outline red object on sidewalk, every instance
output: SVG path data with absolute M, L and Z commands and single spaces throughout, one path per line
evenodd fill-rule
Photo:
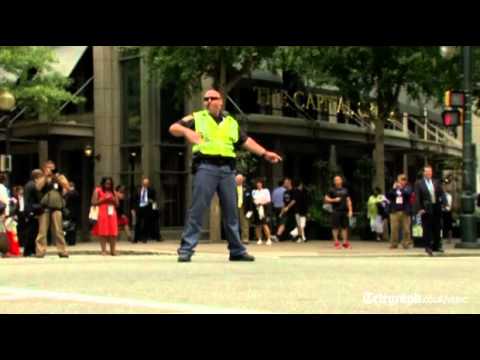
M 20 249 L 18 240 L 16 232 L 7 230 L 6 232 L 9 250 L 7 255 L 14 256 L 20 256 Z

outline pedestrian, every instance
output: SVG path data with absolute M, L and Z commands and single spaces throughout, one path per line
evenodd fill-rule
M 237 188 L 237 205 L 239 221 L 240 225 L 241 237 L 243 244 L 249 244 L 249 220 L 246 216 L 247 212 L 252 211 L 251 201 L 251 195 L 245 185 L 245 177 L 241 174 L 237 174 L 236 179 L 235 177 Z
M 326 202 L 332 205 L 332 214 L 331 218 L 332 228 L 332 232 L 335 249 L 341 249 L 342 246 L 338 239 L 339 232 L 341 232 L 343 243 L 343 247 L 347 249 L 351 248 L 348 235 L 349 222 L 353 215 L 352 202 L 348 190 L 343 186 L 344 182 L 341 176 L 338 175 L 334 177 L 334 187 L 330 189 L 325 197 L 325 202 Z
M 40 202 L 43 207 L 43 212 L 39 217 L 39 231 L 36 240 L 36 256 L 41 259 L 45 256 L 47 248 L 47 235 L 48 229 L 50 226 L 52 236 L 55 240 L 58 252 L 60 258 L 69 258 L 63 228 L 63 220 L 62 211 L 65 206 L 65 201 L 62 195 L 63 190 L 69 191 L 69 183 L 66 177 L 58 172 L 54 162 L 50 160 L 43 164 L 42 171 L 46 178 L 45 184 L 41 190 L 42 197 Z
M 393 185 L 392 189 L 386 194 L 390 202 L 390 209 L 391 243 L 390 248 L 395 250 L 398 246 L 399 232 L 400 228 L 402 232 L 402 245 L 405 250 L 414 245 L 413 244 L 411 233 L 411 222 L 412 212 L 411 207 L 412 189 L 408 184 L 408 180 L 405 174 L 401 174 L 397 177 L 397 181 Z
M 283 202 L 284 206 L 280 212 L 278 216 L 279 225 L 277 231 L 276 235 L 272 236 L 272 240 L 276 241 L 280 241 L 288 225 L 291 224 L 294 217 L 294 213 L 293 208 L 295 204 L 295 201 L 293 197 L 293 181 L 289 178 L 285 178 L 283 184 L 285 190 L 283 193 Z M 287 229 L 290 230 L 290 228 Z
M 69 185 L 70 189 L 68 190 L 64 189 L 65 208 L 63 213 L 64 217 L 64 228 L 66 241 L 69 246 L 76 246 L 77 225 L 80 218 L 80 196 L 78 192 L 75 187 L 75 183 L 70 181 Z
M 147 177 L 143 177 L 141 186 L 136 193 L 133 203 L 134 205 L 133 209 L 136 219 L 134 239 L 134 243 L 140 242 L 146 243 L 148 239 L 152 239 L 159 240 L 159 233 L 154 235 L 154 229 L 155 227 L 153 223 L 155 220 L 153 214 L 154 211 L 158 209 L 155 189 L 150 184 L 150 179 Z
M 25 232 L 26 225 L 25 224 L 25 209 L 24 190 L 22 186 L 13 186 L 13 195 L 11 199 L 13 206 L 14 211 L 13 215 L 14 219 L 17 223 L 18 238 L 20 246 L 23 247 L 25 246 L 26 233 Z
M 133 237 L 131 232 L 129 219 L 125 212 L 125 208 L 126 206 L 125 201 L 126 193 L 126 189 L 124 185 L 118 185 L 115 190 L 116 195 L 118 200 L 117 215 L 117 220 L 119 231 L 124 231 L 126 235 L 129 242 L 133 242 Z
M 296 228 L 297 231 L 294 233 L 297 238 L 297 243 L 301 243 L 306 242 L 305 230 L 308 210 L 308 205 L 309 201 L 307 192 L 304 185 L 302 181 L 298 181 L 297 188 L 293 192 L 293 198 L 295 202 L 294 209 L 295 218 L 297 227 Z
M 198 243 L 204 214 L 211 203 L 214 193 L 218 193 L 222 210 L 223 222 L 230 252 L 230 261 L 254 261 L 254 257 L 248 254 L 246 249 L 241 242 L 239 234 L 235 182 L 235 166 L 236 150 L 241 147 L 267 160 L 272 163 L 276 163 L 282 160 L 280 156 L 263 148 L 245 133 L 236 120 L 224 110 L 224 98 L 217 90 L 208 90 L 203 97 L 205 110 L 194 113 L 173 124 L 170 128 L 171 134 L 176 137 L 185 137 L 193 146 L 193 154 L 192 171 L 194 175 L 193 183 L 192 204 L 188 214 L 186 225 L 178 253 L 180 262 L 189 262 Z
M 40 191 L 44 186 L 46 181 L 46 177 L 41 169 L 34 169 L 31 174 L 31 180 L 26 183 L 24 190 L 25 212 L 25 243 L 23 253 L 23 257 L 30 257 L 35 256 L 36 248 L 35 242 L 39 229 L 39 217 L 43 212 L 43 208 L 40 202 L 41 200 L 41 195 Z
M 385 228 L 385 224 L 384 219 L 386 214 L 385 209 L 386 206 L 385 201 L 385 195 L 381 194 L 381 190 L 378 186 L 373 190 L 373 194 L 369 197 L 367 207 L 368 208 L 367 217 L 369 220 L 371 229 L 376 235 L 376 241 L 382 241 L 383 236 Z
M 4 216 L 6 217 L 10 216 L 10 197 L 8 188 L 5 185 L 6 180 L 6 176 L 5 173 L 0 173 L 0 203 L 5 206 L 4 212 Z
M 443 239 L 447 239 L 447 243 L 452 243 L 453 231 L 453 227 L 452 204 L 452 195 L 447 191 L 445 191 L 444 203 L 442 209 Z
M 415 213 L 421 216 L 421 219 L 423 231 L 423 240 L 425 244 L 425 250 L 429 256 L 433 256 L 433 253 L 443 253 L 440 234 L 441 224 L 441 217 L 442 201 L 444 198 L 444 192 L 441 183 L 437 179 L 433 179 L 433 171 L 432 166 L 428 165 L 423 168 L 423 178 L 417 181 L 415 185 L 416 202 L 415 203 Z
M 105 177 L 101 179 L 100 186 L 96 187 L 92 195 L 91 204 L 93 206 L 98 206 L 98 216 L 97 221 L 92 230 L 92 235 L 99 238 L 101 247 L 101 252 L 103 256 L 107 255 L 106 247 L 107 241 L 110 246 L 110 253 L 112 256 L 116 256 L 116 242 L 118 235 L 118 226 L 116 209 L 119 205 L 117 196 L 115 195 L 113 179 L 110 177 Z
M 273 190 L 272 194 L 273 216 L 273 223 L 272 232 L 276 233 L 280 224 L 280 214 L 285 205 L 283 199 L 286 188 L 284 184 L 285 183 L 285 179 L 278 182 L 278 186 Z M 272 236 L 272 240 L 277 240 L 276 236 Z
M 271 198 L 270 191 L 264 187 L 264 182 L 261 178 L 256 181 L 256 189 L 252 191 L 252 198 L 254 205 L 254 209 L 253 222 L 256 228 L 257 245 L 262 245 L 263 243 L 262 238 L 264 237 L 261 235 L 265 235 L 266 243 L 267 247 L 272 245 L 271 233 L 269 225 L 270 211 Z

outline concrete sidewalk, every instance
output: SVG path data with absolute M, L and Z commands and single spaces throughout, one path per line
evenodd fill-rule
M 397 257 L 415 257 L 426 256 L 424 249 L 416 248 L 405 250 L 400 247 L 394 250 L 389 249 L 389 243 L 385 242 L 359 241 L 355 241 L 351 242 L 353 248 L 348 250 L 344 249 L 338 250 L 334 248 L 332 241 L 308 241 L 310 242 L 299 244 L 292 242 L 285 242 L 275 243 L 271 246 L 262 245 L 260 246 L 253 242 L 247 246 L 249 252 L 255 256 L 280 257 Z M 175 256 L 180 241 L 169 241 L 141 243 L 135 244 L 123 241 L 117 244 L 117 250 L 119 255 L 166 255 Z M 69 252 L 72 255 L 100 255 L 100 245 L 96 242 L 89 242 L 87 243 L 80 243 L 75 246 L 69 246 Z M 227 255 L 228 253 L 226 241 L 225 243 L 200 243 L 196 250 L 197 254 L 202 253 Z M 444 244 L 445 254 L 440 254 L 437 256 L 456 256 L 460 257 L 469 256 L 476 256 L 480 257 L 480 250 L 460 249 L 455 249 L 453 244 Z M 56 254 L 56 249 L 53 245 L 48 248 L 48 254 Z

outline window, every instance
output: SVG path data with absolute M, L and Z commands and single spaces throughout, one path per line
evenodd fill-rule
M 140 58 L 133 58 L 121 62 L 122 80 L 122 100 L 123 104 L 122 139 L 122 143 L 127 144 L 141 143 L 141 89 L 140 66 Z
M 161 89 L 161 111 L 160 115 L 161 121 L 161 142 L 164 143 L 183 144 L 184 140 L 180 138 L 173 137 L 169 132 L 169 127 L 175 122 L 181 119 L 185 116 L 184 111 L 184 101 L 180 100 L 176 97 L 174 84 L 164 84 Z
M 185 200 L 185 194 L 186 174 L 176 174 L 160 173 L 161 192 L 160 203 L 162 215 L 161 218 L 161 226 L 172 226 L 176 227 L 183 226 L 185 221 L 185 211 L 186 207 Z
M 160 100 L 161 107 L 160 112 L 160 141 L 157 148 L 159 152 L 160 162 L 160 167 L 157 173 L 159 177 L 160 189 L 159 204 L 161 208 L 161 226 L 166 227 L 174 227 L 183 226 L 185 221 L 185 212 L 186 208 L 185 199 L 186 185 L 188 173 L 186 167 L 186 156 L 187 146 L 183 138 L 175 138 L 169 132 L 169 128 L 171 124 L 179 120 L 185 116 L 184 105 L 183 99 L 179 100 L 175 92 L 175 84 L 163 84 L 161 89 Z
M 127 205 L 128 209 L 132 207 L 130 202 L 136 188 L 141 183 L 142 171 L 142 151 L 141 147 L 137 146 L 126 146 L 121 148 L 121 167 L 122 165 L 120 176 L 121 183 L 120 184 L 125 186 L 126 190 L 129 195 L 126 200 Z
M 185 161 L 186 163 L 186 148 L 183 146 L 174 146 L 162 145 L 160 148 L 161 166 L 161 170 L 169 171 L 182 172 L 186 170 Z

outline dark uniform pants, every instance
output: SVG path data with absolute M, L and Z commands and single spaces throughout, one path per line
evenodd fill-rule
M 216 191 L 219 197 L 222 214 L 222 221 L 228 242 L 228 246 L 231 256 L 238 256 L 247 253 L 246 249 L 240 241 L 236 183 L 235 180 L 235 172 L 228 166 L 220 166 L 208 164 L 200 164 L 193 180 L 192 205 L 187 214 L 186 226 L 182 235 L 181 247 L 178 250 L 179 255 L 192 255 L 198 243 L 202 227 L 203 218 L 208 209 L 210 208 L 213 197 Z

